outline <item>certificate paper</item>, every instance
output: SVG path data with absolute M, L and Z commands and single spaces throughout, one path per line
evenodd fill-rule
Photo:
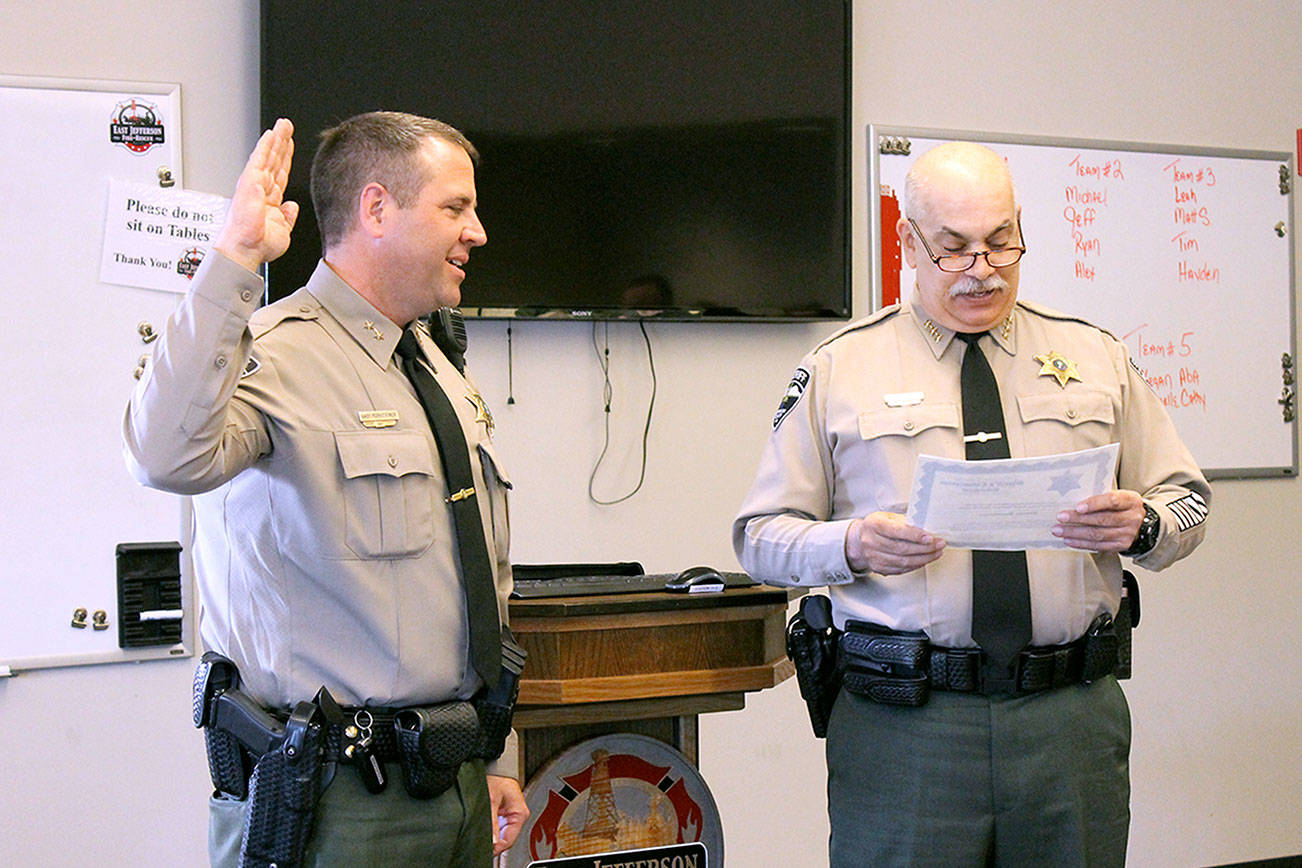
M 1034 458 L 965 461 L 921 455 L 917 459 L 907 520 L 910 524 L 924 529 L 955 547 L 992 550 L 1013 550 L 1068 547 L 1051 533 L 1058 513 L 1073 507 L 1086 498 L 1113 489 L 1120 444 L 1111 444 L 1077 452 Z

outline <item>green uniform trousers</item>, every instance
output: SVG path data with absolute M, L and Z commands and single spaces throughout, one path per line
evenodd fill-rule
M 1021 866 L 1119 868 L 1124 865 L 1129 821 L 1130 712 L 1118 682 L 1112 678 L 1014 698 L 933 691 L 927 704 L 918 708 L 884 705 L 842 690 L 834 706 L 826 739 L 832 868 L 895 866 Z
M 464 762 L 454 785 L 435 799 L 419 800 L 407 796 L 396 763 L 388 764 L 389 785 L 383 793 L 375 796 L 366 791 L 353 767 L 337 766 L 333 779 L 320 796 L 304 863 L 305 868 L 391 868 L 415 866 L 443 868 L 488 868 L 492 862 L 491 808 L 483 760 Z M 245 802 L 216 798 L 210 801 L 209 851 L 212 868 L 237 868 L 245 814 Z

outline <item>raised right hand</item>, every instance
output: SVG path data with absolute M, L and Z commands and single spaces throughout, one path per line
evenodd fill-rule
M 225 224 L 214 245 L 215 249 L 252 271 L 283 254 L 289 245 L 291 232 L 299 212 L 298 203 L 283 200 L 293 154 L 293 124 L 282 117 L 261 136 L 237 182 Z
M 907 523 L 903 515 L 886 512 L 875 512 L 863 518 L 853 521 L 847 531 L 845 547 L 848 564 L 857 572 L 869 571 L 884 575 L 896 575 L 917 569 L 939 558 L 945 546 L 945 541 Z

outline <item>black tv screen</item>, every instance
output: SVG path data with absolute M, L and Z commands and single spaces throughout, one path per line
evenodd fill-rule
M 489 242 L 473 252 L 462 291 L 466 315 L 497 318 L 830 319 L 850 316 L 849 233 L 849 138 L 850 12 L 848 0 L 539 0 L 461 4 L 401 1 L 382 4 L 262 0 L 262 120 L 266 126 L 282 115 L 295 121 L 297 152 L 288 195 L 304 207 L 289 252 L 268 267 L 269 295 L 281 298 L 305 282 L 321 252 L 308 190 L 308 171 L 319 131 L 355 113 L 379 109 L 408 111 L 439 118 L 464 131 L 482 155 L 476 172 L 479 211 Z

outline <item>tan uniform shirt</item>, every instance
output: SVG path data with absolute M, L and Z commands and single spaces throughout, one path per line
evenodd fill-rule
M 393 353 L 402 331 L 321 263 L 304 289 L 255 313 L 263 286 L 258 276 L 211 251 L 164 333 L 128 407 L 124 425 L 128 464 L 142 484 L 196 496 L 194 553 L 203 607 L 202 634 L 205 645 L 235 660 L 250 695 L 269 706 L 284 707 L 313 696 L 323 683 L 342 705 L 406 706 L 469 697 L 481 684 L 468 661 L 467 619 L 443 471 L 427 417 Z M 491 423 L 477 391 L 421 332 L 421 343 L 463 425 L 504 623 L 510 586 L 506 489 L 511 487 L 490 441 Z
M 753 486 L 733 527 L 733 541 L 742 566 L 757 579 L 777 585 L 830 586 L 835 622 L 842 627 L 848 618 L 875 622 L 898 630 L 924 630 L 934 643 L 951 647 L 971 647 L 971 551 L 947 548 L 939 559 L 918 570 L 895 577 L 853 573 L 846 559 L 844 541 L 850 521 L 876 511 L 906 512 L 916 457 L 922 453 L 957 459 L 965 458 L 959 376 L 964 347 L 950 331 L 930 321 L 916 299 L 884 310 L 833 335 L 803 359 L 777 417 Z M 1162 569 L 1190 552 L 1202 540 L 1211 490 L 1154 393 L 1130 364 L 1124 345 L 1100 328 L 1021 301 L 1005 323 L 979 342 L 998 380 L 1011 457 L 1033 457 L 1120 443 L 1117 488 L 1137 491 L 1162 519 L 1156 546 L 1134 562 L 1150 570 Z M 1098 613 L 1119 608 L 1122 566 L 1117 554 L 1041 548 L 1027 552 L 1035 645 L 1061 644 L 1079 637 Z M 1074 363 L 1080 377 L 1061 386 L 1033 357 L 1055 351 Z

